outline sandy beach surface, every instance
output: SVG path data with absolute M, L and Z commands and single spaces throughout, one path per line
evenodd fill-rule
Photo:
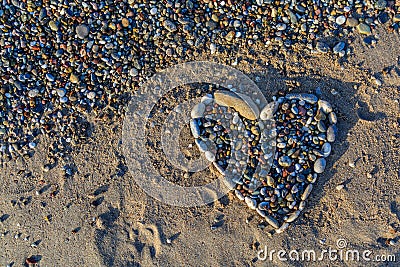
M 349 44 L 352 54 L 343 59 L 331 54 L 311 53 L 299 48 L 278 58 L 264 48 L 253 48 L 213 55 L 204 52 L 196 60 L 207 60 L 229 65 L 232 58 L 239 58 L 236 68 L 253 79 L 269 101 L 277 93 L 299 92 L 314 93 L 319 89 L 322 98 L 330 102 L 338 116 L 338 135 L 325 171 L 320 177 L 308 201 L 307 207 L 300 217 L 284 233 L 276 234 L 270 226 L 265 226 L 261 217 L 249 209 L 231 193 L 209 205 L 189 208 L 173 207 L 148 196 L 136 183 L 125 163 L 121 145 L 122 119 L 104 123 L 89 114 L 88 119 L 92 126 L 90 138 L 71 152 L 66 163 L 73 167 L 74 175 L 66 177 L 60 165 L 47 172 L 43 170 L 50 140 L 41 137 L 33 157 L 28 159 L 18 158 L 1 164 L 0 187 L 0 266 L 24 266 L 26 259 L 33 256 L 39 260 L 38 266 L 267 266 L 400 266 L 400 171 L 399 167 L 400 155 L 400 60 L 399 35 L 376 29 L 380 39 L 374 47 L 367 46 L 359 34 L 355 34 Z M 278 259 L 277 251 L 284 250 L 283 258 L 289 259 L 289 252 L 295 250 L 301 253 L 308 250 L 316 251 L 317 259 L 324 250 L 338 249 L 338 244 L 344 253 L 349 250 L 360 252 L 370 251 L 371 262 L 361 260 L 329 259 L 328 254 L 320 261 Z M 377 262 L 377 256 L 395 256 L 395 262 Z M 211 177 L 198 176 L 199 180 L 205 181 Z M 379 86 L 373 77 L 382 81 Z M 185 180 L 177 182 L 192 184 Z M 211 227 L 217 222 L 219 227 Z M 389 68 L 388 74 L 382 71 Z

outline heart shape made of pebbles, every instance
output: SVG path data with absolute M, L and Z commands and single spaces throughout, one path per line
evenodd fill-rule
M 306 201 L 318 179 L 318 175 L 324 171 L 326 164 L 326 158 L 331 154 L 331 143 L 335 141 L 337 118 L 330 104 L 314 95 L 310 94 L 291 94 L 278 98 L 274 97 L 272 102 L 261 108 L 248 96 L 228 90 L 219 90 L 203 97 L 199 103 L 194 106 L 191 112 L 190 128 L 196 144 L 205 157 L 224 178 L 226 183 L 240 200 L 245 202 L 250 209 L 255 210 L 279 233 L 283 232 L 291 223 L 297 219 L 306 206 Z

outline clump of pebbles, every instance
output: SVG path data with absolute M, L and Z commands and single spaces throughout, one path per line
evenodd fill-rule
M 306 200 L 310 195 L 314 185 L 318 180 L 318 175 L 324 172 L 326 165 L 326 159 L 331 153 L 331 143 L 335 141 L 337 133 L 336 123 L 337 119 L 332 107 L 327 101 L 322 100 L 311 94 L 290 94 L 284 97 L 280 97 L 259 111 L 256 104 L 250 98 L 244 98 L 235 92 L 218 90 L 212 95 L 205 96 L 200 103 L 193 108 L 190 124 L 192 133 L 199 149 L 220 173 L 226 178 L 240 200 L 244 201 L 250 209 L 255 210 L 278 232 L 284 231 L 290 223 L 297 219 L 306 206 Z M 262 114 L 253 118 L 254 114 Z
M 275 47 L 278 51 L 290 49 L 297 43 L 305 44 L 311 51 L 332 52 L 343 57 L 346 53 L 345 37 L 353 31 L 368 35 L 372 34 L 376 25 L 382 24 L 394 31 L 399 31 L 400 16 L 399 7 L 394 1 L 376 0 L 336 1 L 332 0 L 314 1 L 211 1 L 207 0 L 163 1 L 138 0 L 118 1 L 105 0 L 97 2 L 84 1 L 25 1 L 1 0 L 0 11 L 0 145 L 1 159 L 9 159 L 20 156 L 31 157 L 39 134 L 45 134 L 54 141 L 52 153 L 59 156 L 88 136 L 86 118 L 89 114 L 108 121 L 122 115 L 133 88 L 137 88 L 144 80 L 155 72 L 178 62 L 196 59 L 197 55 L 204 51 L 216 54 L 228 49 L 234 51 L 248 46 Z M 337 44 L 325 44 L 323 39 L 330 36 L 341 39 Z

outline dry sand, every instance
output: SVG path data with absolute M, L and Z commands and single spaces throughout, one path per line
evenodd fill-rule
M 367 48 L 358 35 L 351 44 L 353 55 L 341 60 L 329 55 L 308 55 L 301 52 L 278 58 L 262 49 L 236 52 L 240 63 L 235 67 L 254 80 L 269 100 L 272 95 L 280 92 L 314 92 L 319 86 L 323 97 L 332 104 L 339 117 L 339 133 L 325 171 L 309 199 L 307 210 L 282 234 L 270 234 L 271 228 L 262 229 L 257 226 L 263 220 L 231 194 L 207 206 L 192 208 L 171 207 L 149 197 L 135 183 L 125 164 L 120 144 L 122 121 L 115 121 L 109 125 L 88 117 L 93 126 L 90 140 L 72 152 L 70 159 L 46 173 L 41 169 L 46 162 L 46 148 L 50 141 L 42 138 L 34 157 L 28 160 L 17 160 L 2 164 L 0 184 L 0 267 L 14 262 L 14 266 L 23 266 L 26 258 L 36 254 L 40 259 L 40 266 L 332 266 L 400 266 L 400 242 L 393 246 L 387 244 L 387 239 L 400 239 L 400 172 L 399 168 L 400 128 L 400 61 L 399 36 L 380 31 L 381 38 L 375 48 Z M 338 261 L 309 262 L 281 261 L 275 255 L 273 260 L 257 260 L 257 252 L 267 246 L 269 250 L 302 250 L 313 249 L 318 253 L 330 247 L 335 250 L 338 239 L 347 240 L 347 249 L 372 251 L 373 255 L 396 255 L 397 263 Z M 233 53 L 214 58 L 206 55 L 198 58 L 228 64 Z M 76 171 L 72 177 L 65 178 L 60 167 L 68 163 Z M 219 228 L 211 230 L 215 217 L 224 220 Z M 373 74 L 384 83 L 378 87 L 372 78 Z M 382 75 L 382 69 L 393 68 L 390 74 Z M 341 191 L 335 188 L 340 184 L 345 185 Z M 43 190 L 39 196 L 34 192 Z

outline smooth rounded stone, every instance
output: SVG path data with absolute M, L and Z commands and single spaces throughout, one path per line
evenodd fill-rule
M 323 173 L 325 169 L 326 165 L 326 160 L 323 158 L 318 158 L 314 163 L 314 172 L 319 173 Z
M 338 53 L 342 51 L 345 47 L 345 42 L 341 42 L 337 43 L 333 48 L 333 52 L 335 53 Z
M 328 127 L 327 132 L 327 141 L 330 142 L 334 142 L 336 138 L 336 126 L 334 125 L 332 125 Z
M 385 0 L 377 0 L 375 3 L 375 8 L 379 10 L 383 10 L 385 9 L 387 5 L 387 1 Z
M 327 114 L 333 111 L 331 104 L 328 102 L 324 100 L 319 100 L 318 102 L 318 106 L 320 110 L 321 110 L 326 114 Z
M 255 210 L 257 206 L 257 204 L 256 200 L 250 197 L 246 196 L 245 198 L 245 202 L 250 209 Z
M 210 151 L 206 151 L 204 154 L 206 159 L 211 162 L 214 162 L 216 158 L 215 157 L 214 153 L 213 153 Z
M 135 68 L 131 68 L 129 72 L 129 75 L 133 77 L 138 76 L 139 73 L 137 69 Z
M 33 89 L 28 91 L 28 96 L 32 98 L 36 97 L 39 93 L 40 92 L 36 89 Z
M 49 22 L 49 26 L 52 31 L 58 31 L 58 27 L 57 22 L 56 22 L 52 20 Z
M 279 105 L 280 104 L 276 101 L 274 101 L 269 103 L 261 110 L 260 115 L 260 119 L 263 120 L 270 120 L 274 118 L 274 115 Z
M 331 111 L 328 115 L 328 119 L 331 124 L 337 124 L 337 118 L 336 113 L 332 111 L 332 113 Z
M 287 26 L 285 23 L 278 23 L 276 27 L 278 31 L 282 31 L 286 30 Z
M 225 175 L 226 174 L 224 169 L 216 162 L 214 160 L 213 165 L 221 175 Z M 230 189 L 232 189 L 236 186 L 235 185 L 234 183 L 230 183 Z
M 256 208 L 257 213 L 261 216 L 264 217 L 266 216 L 266 212 L 265 211 L 258 208 Z
M 87 98 L 91 100 L 95 99 L 96 95 L 96 93 L 92 91 L 91 90 L 88 94 L 87 92 Z
M 216 44 L 212 43 L 210 45 L 210 52 L 211 54 L 215 54 L 217 50 L 217 48 Z
M 51 82 L 55 81 L 55 79 L 54 75 L 50 74 L 52 73 L 47 73 L 46 76 L 47 80 Z
M 190 119 L 190 126 L 191 132 L 194 138 L 199 138 L 200 134 L 200 128 L 196 121 L 192 119 L 191 121 Z
M 210 95 L 206 95 L 201 98 L 201 102 L 205 105 L 210 105 L 214 100 Z
M 291 165 L 292 161 L 290 158 L 291 157 L 285 156 L 281 156 L 278 160 L 279 165 L 283 167 L 289 167 Z
M 203 117 L 205 110 L 206 107 L 204 103 L 200 102 L 201 103 L 196 104 L 191 111 L 191 116 L 193 119 L 198 118 L 199 118 Z
M 242 201 L 245 199 L 245 198 L 242 193 L 238 190 L 235 190 L 235 194 L 238 199 Z
M 276 233 L 278 234 L 282 233 L 288 228 L 289 224 L 288 222 L 287 222 L 283 224 L 282 225 L 278 230 L 277 228 Z
M 347 18 L 346 25 L 350 27 L 356 27 L 359 23 L 359 21 L 355 18 L 349 17 L 351 18 Z
M 341 15 L 337 17 L 335 21 L 338 25 L 343 25 L 346 21 L 346 17 L 343 15 Z
M 156 15 L 158 11 L 159 10 L 155 7 L 154 7 L 150 9 L 150 14 L 152 15 Z
M 325 125 L 323 121 L 318 121 L 317 128 L 319 131 L 323 133 L 327 131 L 325 130 L 327 130 Z
M 322 53 L 326 53 L 330 51 L 330 47 L 325 43 L 320 41 L 318 43 L 317 41 L 316 48 L 317 50 Z
M 321 148 L 323 154 L 323 158 L 324 156 L 325 158 L 329 156 L 331 152 L 331 144 L 327 142 L 322 146 L 322 150 Z
M 177 30 L 177 26 L 172 22 L 170 20 L 166 20 L 163 22 L 163 26 L 170 32 L 175 32 Z
M 315 104 L 318 100 L 317 96 L 313 95 L 314 94 L 298 93 L 293 93 L 285 96 L 285 98 L 289 99 L 290 100 L 295 99 L 302 100 L 311 104 Z
M 208 151 L 208 147 L 206 143 L 197 138 L 196 137 L 195 142 L 196 144 L 199 149 L 200 152 L 204 152 Z
M 66 90 L 62 88 L 56 90 L 58 96 L 60 97 L 64 97 L 66 94 Z
M 89 33 L 89 28 L 84 24 L 80 25 L 79 24 L 76 28 L 76 33 L 78 37 L 78 38 L 83 39 L 87 37 Z
M 66 96 L 60 98 L 60 103 L 64 103 L 68 102 L 68 97 L 64 97 Z
M 246 118 L 250 120 L 254 120 L 258 118 L 260 113 L 258 108 L 252 99 L 245 95 L 224 90 L 219 90 L 214 93 L 214 97 L 215 101 L 218 105 L 226 106 L 234 108 L 239 114 Z
M 302 199 L 303 201 L 307 199 L 311 192 L 313 188 L 313 185 L 311 184 L 309 184 L 304 191 L 301 197 L 301 201 Z
M 232 31 L 228 32 L 228 33 L 225 37 L 225 39 L 229 42 L 230 42 L 234 39 L 235 35 L 235 32 L 233 31 Z
M 276 229 L 278 229 L 279 228 L 279 224 L 277 220 L 271 216 L 267 215 L 263 216 L 266 222 Z
M 125 18 L 124 17 L 121 21 L 122 26 L 126 28 L 127 27 L 131 24 L 130 23 L 129 19 Z
M 370 26 L 368 26 L 368 25 L 364 23 L 361 23 L 357 25 L 357 29 L 359 33 L 367 35 L 370 35 L 372 33 L 371 30 Z
M 292 222 L 298 218 L 301 212 L 301 211 L 298 210 L 296 211 L 289 216 L 286 220 L 287 224 L 288 223 Z
M 298 210 L 300 211 L 304 210 L 304 209 L 306 206 L 306 202 L 304 201 L 300 201 Z
M 235 125 L 238 124 L 238 123 L 240 119 L 239 115 L 235 114 L 232 119 L 232 123 Z
M 79 77 L 73 73 L 71 73 L 70 78 L 70 82 L 75 84 L 79 82 Z
M 35 142 L 31 142 L 27 145 L 32 149 L 34 149 L 36 147 L 36 143 Z

